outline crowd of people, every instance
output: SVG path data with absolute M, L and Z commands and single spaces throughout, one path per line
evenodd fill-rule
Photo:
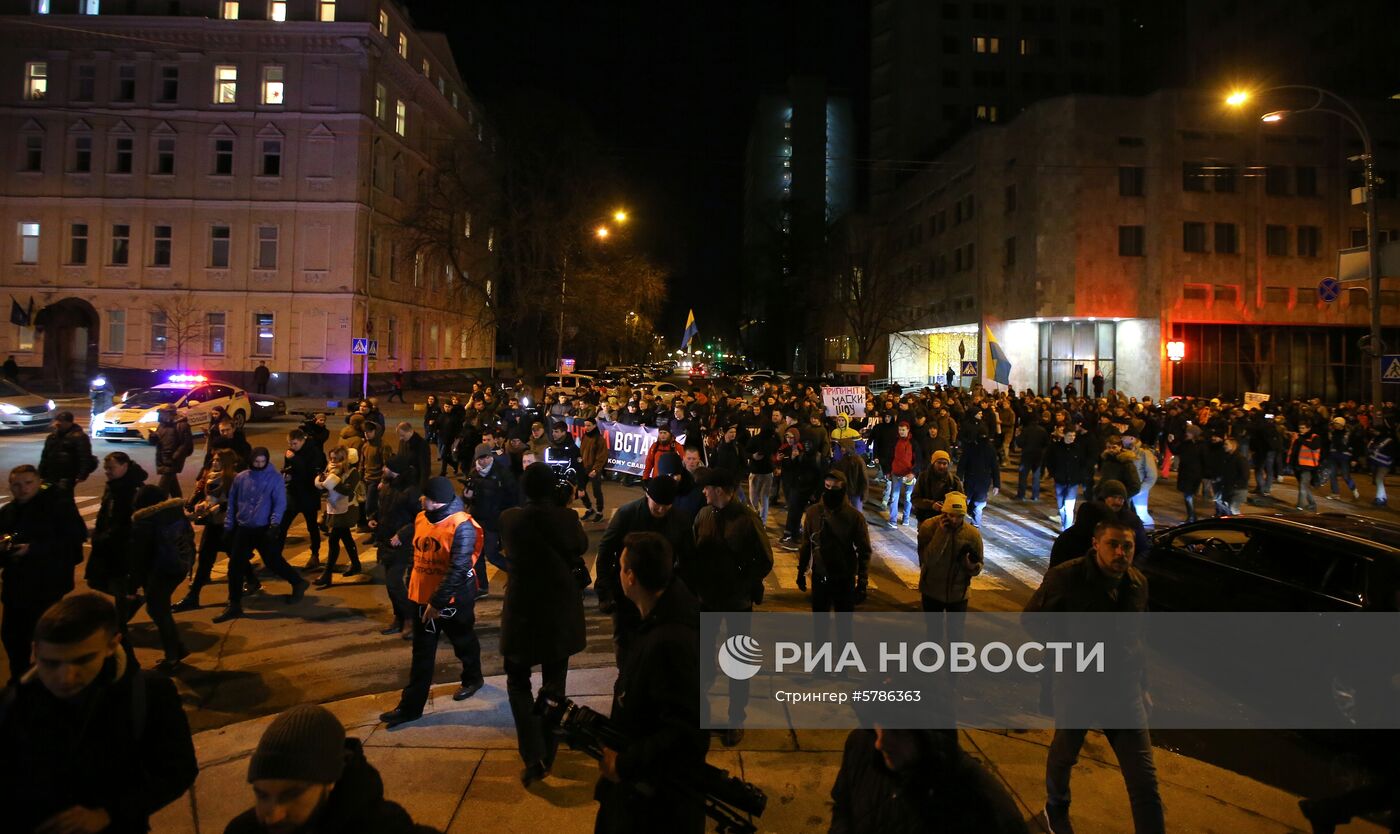
M 386 418 L 372 397 L 350 408 L 338 430 L 319 412 L 288 433 L 282 455 L 250 444 L 231 416 L 214 413 L 194 489 L 185 497 L 178 478 L 197 451 L 188 421 L 172 407 L 162 408 L 155 438 L 155 477 L 120 450 L 99 461 L 70 413 L 58 413 L 39 462 L 10 471 L 12 501 L 0 509 L 5 641 L 15 710 L 0 713 L 0 735 L 21 745 L 39 743 L 12 716 L 59 721 L 83 691 L 112 690 L 104 708 L 146 724 L 140 710 L 168 710 L 170 684 L 138 671 L 124 638 L 129 620 L 144 605 L 164 648 L 156 672 L 171 672 L 188 658 L 176 615 L 201 608 L 220 555 L 227 555 L 227 597 L 214 623 L 235 620 L 269 574 L 288 583 L 287 603 L 340 581 L 366 582 L 360 546 L 374 545 L 391 615 L 381 634 L 413 642 L 407 684 L 383 720 L 390 728 L 420 719 L 432 681 L 439 635 L 446 634 L 462 667 L 455 700 L 469 699 L 484 685 L 474 603 L 491 592 L 487 565 L 505 573 L 500 649 L 527 787 L 550 774 L 559 742 L 533 710 L 532 670 L 541 669 L 542 691 L 562 698 L 570 657 L 585 649 L 583 590 L 596 582 L 598 608 L 611 617 L 619 675 L 612 718 L 642 743 L 601 759 L 599 831 L 701 830 L 703 808 L 663 787 L 703 762 L 710 742 L 701 725 L 698 622 L 701 611 L 721 615 L 726 633 L 746 633 L 755 606 L 762 604 L 776 548 L 794 553 L 798 585 L 822 623 L 866 603 L 872 526 L 915 527 L 922 608 L 958 640 L 973 578 L 982 571 L 986 506 L 1003 491 L 1003 470 L 1015 468 L 1015 501 L 1038 502 L 1047 475 L 1061 530 L 1046 578 L 1027 611 L 1146 610 L 1146 579 L 1131 565 L 1153 523 L 1151 487 L 1173 477 L 1189 521 L 1202 497 L 1220 514 L 1237 513 L 1251 490 L 1264 500 L 1284 477 L 1296 479 L 1298 509 L 1313 509 L 1325 483 L 1333 500 L 1357 502 L 1369 475 L 1370 501 L 1383 506 L 1397 442 L 1395 412 L 1356 403 L 1272 402 L 1134 398 L 1109 390 L 1091 398 L 1054 386 L 1045 396 L 942 387 L 871 395 L 860 413 L 827 414 L 818 389 L 774 384 L 743 394 L 705 383 L 668 401 L 624 387 L 532 402 L 533 391 L 476 384 L 471 392 L 425 400 L 420 423 L 399 422 L 386 441 Z M 956 750 L 956 736 L 882 728 L 852 733 L 836 787 L 834 831 L 919 831 L 960 785 L 969 831 L 1023 831 L 994 785 Z M 321 714 L 298 708 L 268 729 L 269 747 L 304 738 L 322 754 L 272 752 L 249 767 L 258 807 L 228 830 L 249 832 L 281 815 L 351 813 L 365 801 L 338 788 L 345 773 L 381 792 L 367 813 L 387 815 L 384 830 L 414 830 L 402 809 L 390 808 L 363 754 Z M 134 830 L 191 773 L 184 748 L 164 751 L 160 774 L 132 798 L 62 790 L 35 793 L 35 830 Z M 1113 733 L 1139 832 L 1164 830 L 1146 727 Z M 1046 824 L 1069 832 L 1068 781 L 1084 733 L 1058 730 L 1047 767 Z M 601 421 L 656 428 L 640 477 L 609 472 Z M 94 528 L 88 531 L 74 505 L 74 487 L 101 467 L 106 482 Z M 723 745 L 739 744 L 749 695 L 747 681 L 729 679 Z M 602 484 L 612 477 L 640 487 L 636 497 L 606 514 Z M 921 786 L 893 811 L 864 814 L 893 784 Z M 305 565 L 288 565 L 283 550 L 298 520 L 311 550 Z M 592 572 L 585 524 L 604 523 Z M 81 564 L 89 593 L 74 594 L 73 570 Z M 181 737 L 172 714 L 150 718 Z M 100 734 L 73 743 L 106 745 Z

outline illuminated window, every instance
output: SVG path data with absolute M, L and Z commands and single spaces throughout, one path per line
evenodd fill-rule
M 284 67 L 276 65 L 271 65 L 263 67 L 262 90 L 262 103 L 266 105 L 283 105 L 284 81 L 285 72 Z
M 332 22 L 336 21 L 335 10 L 336 5 L 335 0 L 319 0 L 318 5 L 318 12 L 317 19 L 322 22 Z
M 273 356 L 275 343 L 275 314 L 268 312 L 259 312 L 254 314 L 255 336 L 253 348 L 255 356 Z
M 150 339 L 148 353 L 164 354 L 167 346 L 167 337 L 168 319 L 165 312 L 153 309 L 149 313 Z
M 472 216 L 470 212 L 465 213 L 463 228 L 463 236 L 469 238 L 471 237 L 472 220 Z
M 488 236 L 487 245 L 488 251 L 494 251 L 494 228 L 490 228 L 492 229 L 488 229 Z
M 408 55 L 408 40 L 406 34 L 401 32 L 398 38 L 398 52 L 402 58 L 407 59 Z
M 84 0 L 82 11 L 83 14 L 90 15 L 99 15 L 100 0 Z
M 220 356 L 225 353 L 227 314 L 222 312 L 212 312 L 206 314 L 205 328 L 206 340 L 206 355 Z
M 401 100 L 396 100 L 396 108 L 395 129 L 398 134 L 402 136 L 406 135 L 406 104 Z
M 239 9 L 240 3 L 236 0 L 225 0 L 221 4 L 221 18 L 227 20 L 237 20 L 239 17 Z
M 974 46 L 974 52 L 981 54 L 999 54 L 1000 48 L 1000 39 L 996 37 L 987 37 L 979 36 L 973 38 Z
M 283 22 L 286 20 L 287 4 L 284 0 L 271 0 L 269 8 L 269 18 L 274 21 L 279 22 Z
M 26 100 L 36 101 L 45 99 L 47 88 L 47 62 L 30 62 L 26 64 L 24 96 Z
M 430 77 L 431 71 L 430 67 L 430 63 L 427 59 L 423 59 L 421 66 L 422 74 L 426 77 Z
M 976 118 L 981 121 L 994 122 L 998 121 L 998 109 L 996 105 L 978 105 L 976 109 Z
M 35 0 L 34 5 L 34 10 L 36 14 L 40 14 L 42 15 L 51 13 L 49 8 L 50 4 L 49 0 Z
M 20 241 L 20 256 L 19 263 L 26 264 L 33 264 L 37 263 L 39 251 L 40 227 L 39 222 L 21 221 L 18 226 Z
M 387 38 L 389 34 L 389 17 L 386 11 L 380 9 L 378 17 L 378 26 L 380 34 Z
M 375 89 L 375 118 L 382 121 L 386 118 L 387 98 L 387 93 L 385 87 L 382 83 L 377 83 Z
M 440 75 L 437 82 L 440 94 L 446 97 L 445 78 Z
M 1029 56 L 1034 54 L 1033 42 L 1031 40 L 1022 38 L 1019 42 L 1019 54 L 1023 56 Z
M 235 104 L 237 93 L 237 67 L 232 65 L 216 65 L 215 72 L 214 104 Z

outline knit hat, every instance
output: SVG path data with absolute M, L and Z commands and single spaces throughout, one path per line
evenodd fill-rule
M 728 468 L 710 467 L 700 467 L 695 471 L 694 476 L 696 485 L 702 487 L 717 487 L 731 491 L 737 489 L 738 483 L 737 478 Z
M 1125 485 L 1121 481 L 1114 479 L 1100 481 L 1097 490 L 1100 499 L 1105 499 L 1111 497 L 1127 498 L 1127 493 Z
M 251 449 L 249 460 L 250 462 L 258 457 L 262 457 L 266 459 L 270 462 L 271 456 L 267 447 L 259 446 Z
M 647 496 L 661 505 L 673 505 L 677 492 L 677 485 L 673 478 L 664 476 L 650 478 L 644 482 L 644 490 Z
M 906 419 L 902 419 L 898 421 L 897 427 L 902 426 L 907 428 L 911 428 L 911 423 Z
M 339 780 L 344 769 L 346 736 L 344 728 L 331 712 L 319 705 L 303 704 L 283 712 L 265 730 L 250 760 L 247 779 L 249 783 L 264 779 L 287 779 L 328 785 Z
M 657 456 L 655 470 L 655 474 L 659 476 L 671 476 L 680 473 L 684 468 L 682 458 L 674 452 L 667 452 Z
M 447 504 L 453 501 L 456 494 L 455 487 L 449 479 L 440 476 L 431 478 L 428 482 L 424 494 L 428 500 L 438 504 Z
M 482 443 L 476 446 L 474 454 L 474 459 L 480 459 L 484 457 L 495 457 L 495 450 L 490 444 Z
M 943 506 L 943 513 L 948 515 L 965 516 L 968 510 L 966 494 L 959 492 L 953 491 L 945 494 L 942 504 Z
M 946 461 L 951 465 L 951 458 L 948 452 L 940 449 L 933 452 L 931 460 L 935 463 L 941 460 Z
M 363 427 L 365 420 L 364 416 L 358 412 L 350 415 L 348 422 L 350 426 L 358 429 Z
M 1332 420 L 1332 425 L 1336 428 L 1340 429 L 1345 428 L 1346 424 L 1346 420 L 1341 417 L 1334 417 Z

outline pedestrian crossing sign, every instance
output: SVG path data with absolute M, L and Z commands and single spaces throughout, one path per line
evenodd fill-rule
M 966 377 L 973 377 L 978 376 L 978 361 L 962 361 L 961 366 L 960 375 Z
M 1389 383 L 1400 383 L 1400 354 L 1393 354 L 1381 356 L 1381 374 L 1382 382 Z

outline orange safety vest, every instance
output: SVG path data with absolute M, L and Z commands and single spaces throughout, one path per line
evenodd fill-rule
M 1320 463 L 1320 448 L 1312 448 L 1305 445 L 1301 436 L 1294 441 L 1298 446 L 1298 464 L 1300 468 L 1310 468 L 1315 469 L 1319 467 Z
M 450 569 L 452 544 L 458 527 L 464 523 L 471 523 L 475 528 L 475 546 L 470 562 L 474 564 L 483 547 L 483 537 L 481 529 L 468 513 L 460 511 L 448 516 L 436 523 L 430 521 L 425 512 L 420 512 L 415 519 L 413 544 L 414 560 L 407 590 L 409 599 L 418 605 L 426 605 L 430 603 Z

